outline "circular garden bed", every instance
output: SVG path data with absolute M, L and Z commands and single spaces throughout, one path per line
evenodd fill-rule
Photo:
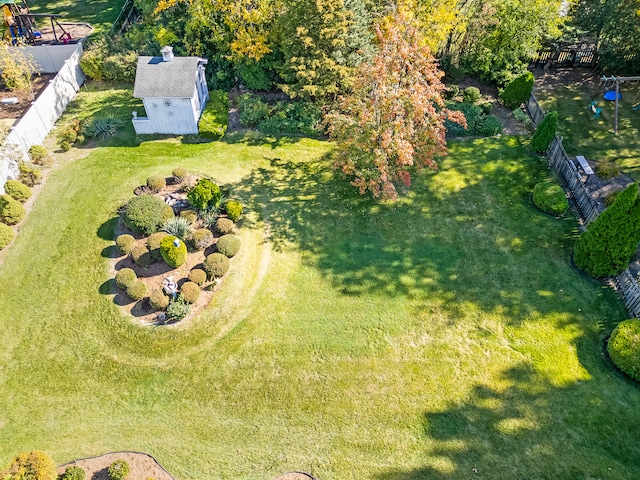
M 122 208 L 116 233 L 113 265 L 114 279 L 117 290 L 114 301 L 130 314 L 145 324 L 164 325 L 177 322 L 200 311 L 209 304 L 219 285 L 232 266 L 232 259 L 241 249 L 241 239 L 235 235 L 237 228 L 236 222 L 242 217 L 242 205 L 210 179 L 190 174 L 183 169 L 176 169 L 170 177 L 153 176 L 147 179 L 147 184 L 136 189 L 135 194 Z

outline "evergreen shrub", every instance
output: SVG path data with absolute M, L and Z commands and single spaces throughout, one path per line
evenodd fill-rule
M 160 245 L 160 252 L 163 259 L 167 264 L 173 268 L 176 268 L 184 264 L 187 258 L 187 250 L 185 242 L 174 236 L 170 235 L 161 240 Z M 178 245 L 176 246 L 174 242 L 177 240 Z
M 200 294 L 201 288 L 195 283 L 190 281 L 183 284 L 180 289 L 180 293 L 185 302 L 192 304 L 196 302 Z
M 596 278 L 615 275 L 619 273 L 626 268 L 640 241 L 640 200 L 638 196 L 638 185 L 634 182 L 618 194 L 613 204 L 597 217 L 578 238 L 574 248 L 574 260 L 577 267 Z
M 188 174 L 188 172 L 185 168 L 177 167 L 172 171 L 172 175 L 173 177 L 181 182 L 185 180 Z
M 41 145 L 34 145 L 29 148 L 28 152 L 31 162 L 37 165 L 46 166 L 50 165 L 52 161 L 50 156 L 47 151 L 45 147 Z
M 2 194 L 0 197 L 0 221 L 8 225 L 14 225 L 23 220 L 26 214 L 26 211 L 21 203 L 6 194 Z
M 9 226 L 3 223 L 0 223 L 0 250 L 4 249 L 7 246 L 11 243 L 15 237 L 15 233 L 13 229 Z
M 21 203 L 24 203 L 31 197 L 32 193 L 31 189 L 27 186 L 20 182 L 15 180 L 9 180 L 4 184 L 5 193 Z
M 466 103 L 474 103 L 478 101 L 481 97 L 481 94 L 479 88 L 471 86 L 466 88 L 463 91 L 463 101 Z
M 154 175 L 147 178 L 146 184 L 152 191 L 157 192 L 161 190 L 166 187 L 166 179 L 163 177 L 158 175 Z
M 612 361 L 618 368 L 636 381 L 640 381 L 640 319 L 635 318 L 620 322 L 613 331 L 607 343 L 607 351 Z
M 117 286 L 124 290 L 125 290 L 130 286 L 137 280 L 137 276 L 133 269 L 127 268 L 122 268 L 116 273 L 115 280 Z
M 235 224 L 230 218 L 221 217 L 216 220 L 215 227 L 216 231 L 223 235 L 231 233 L 233 231 Z
M 242 216 L 243 210 L 242 204 L 239 202 L 234 200 L 230 200 L 225 203 L 225 210 L 227 214 L 229 219 L 234 222 L 237 222 L 240 218 Z
M 184 210 L 180 212 L 179 216 L 188 220 L 190 224 L 192 224 L 196 222 L 198 218 L 198 214 L 193 210 L 189 209 L 188 210 Z
M 565 192 L 559 185 L 547 182 L 540 182 L 534 186 L 532 198 L 534 205 L 544 212 L 557 216 L 561 215 L 567 211 L 569 207 Z
M 169 304 L 169 297 L 165 295 L 161 289 L 156 289 L 151 292 L 149 299 L 149 303 L 151 307 L 155 310 L 164 310 Z
M 160 198 L 150 195 L 142 195 L 133 198 L 128 202 L 124 209 L 123 220 L 126 226 L 137 232 L 148 235 L 156 232 L 164 221 L 174 216 L 173 209 Z
M 85 480 L 86 476 L 85 470 L 79 466 L 73 465 L 66 468 L 65 472 L 61 475 L 59 480 Z
M 135 240 L 133 236 L 128 234 L 122 234 L 117 237 L 115 242 L 117 250 L 123 254 L 128 255 L 133 249 L 135 245 Z
M 196 249 L 201 250 L 205 249 L 210 246 L 213 242 L 213 236 L 212 232 L 208 229 L 199 229 L 194 232 L 192 236 L 192 240 L 193 244 Z
M 140 280 L 137 280 L 127 287 L 126 292 L 127 294 L 132 300 L 137 301 L 141 300 L 146 295 L 147 291 L 146 285 Z
M 220 278 L 224 276 L 228 271 L 230 267 L 230 262 L 228 257 L 220 253 L 216 252 L 208 255 L 203 263 L 203 267 L 207 274 L 209 278 Z
M 528 71 L 517 77 L 507 84 L 501 93 L 500 98 L 505 107 L 511 110 L 518 108 L 521 104 L 526 102 L 529 98 L 532 92 L 535 79 L 533 74 Z
M 153 260 L 149 250 L 146 246 L 142 245 L 138 245 L 132 249 L 131 254 L 132 258 L 136 264 L 142 267 L 147 267 L 151 264 Z
M 147 246 L 154 260 L 163 260 L 159 249 L 162 239 L 168 236 L 168 233 L 160 231 L 150 235 L 147 240 Z
M 191 205 L 197 210 L 206 210 L 211 207 L 219 205 L 222 195 L 219 186 L 210 180 L 205 178 L 199 180 L 197 184 L 187 193 L 187 197 Z
M 189 280 L 194 283 L 200 286 L 202 286 L 207 280 L 207 275 L 205 271 L 201 269 L 192 269 L 189 274 Z
M 558 122 L 558 115 L 556 111 L 553 111 L 546 114 L 545 116 L 538 126 L 532 137 L 530 144 L 532 150 L 539 153 L 544 153 L 555 136 Z
M 8 468 L 3 474 L 3 478 L 10 480 L 57 480 L 56 466 L 51 457 L 45 452 L 34 450 L 35 451 L 24 452 L 15 457 Z
M 124 480 L 129 473 L 130 468 L 128 463 L 124 460 L 120 459 L 113 462 L 108 468 L 108 475 L 111 480 Z
M 166 309 L 166 316 L 169 323 L 178 321 L 184 318 L 189 314 L 191 309 L 191 305 L 185 301 L 182 295 L 179 295 L 177 299 L 170 302 Z
M 43 175 L 40 170 L 24 162 L 19 162 L 19 176 L 18 180 L 29 187 L 33 187 L 41 183 Z
M 224 255 L 230 258 L 236 255 L 240 249 L 241 243 L 240 238 L 234 235 L 228 234 L 219 238 L 216 244 L 217 250 Z

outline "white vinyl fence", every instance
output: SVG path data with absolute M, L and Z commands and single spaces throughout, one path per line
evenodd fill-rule
M 16 148 L 23 158 L 28 159 L 28 151 L 31 146 L 42 143 L 77 92 L 86 79 L 79 65 L 79 61 L 83 50 L 81 42 L 71 48 L 67 46 L 59 46 L 63 48 L 56 51 L 55 46 L 27 47 L 31 49 L 44 49 L 37 52 L 39 56 L 33 55 L 37 62 L 40 57 L 46 60 L 41 67 L 43 71 L 58 71 L 57 75 L 51 80 L 46 88 L 31 105 L 23 117 L 16 122 L 10 130 L 6 143 Z M 17 177 L 17 165 L 14 159 L 6 157 L 0 159 L 0 193 L 4 193 L 4 184 L 8 179 Z M 62 62 L 60 57 L 64 52 L 69 56 Z

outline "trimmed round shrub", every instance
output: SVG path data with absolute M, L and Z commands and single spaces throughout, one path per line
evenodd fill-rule
M 162 257 L 159 248 L 160 248 L 160 244 L 163 239 L 169 235 L 165 232 L 157 232 L 149 236 L 147 240 L 147 246 L 150 252 L 153 259 L 157 261 L 162 260 Z
M 85 470 L 79 466 L 75 465 L 67 467 L 65 471 L 60 478 L 60 480 L 85 480 L 86 474 Z
M 236 255 L 240 249 L 241 243 L 240 239 L 234 235 L 227 234 L 220 237 L 216 245 L 218 251 L 224 255 L 230 258 Z
M 160 244 L 160 252 L 163 259 L 167 264 L 173 268 L 176 268 L 185 263 L 187 256 L 187 249 L 185 243 L 177 237 L 169 235 L 168 237 L 163 238 Z
M 40 170 L 24 162 L 19 162 L 19 176 L 18 180 L 29 187 L 33 187 L 41 183 L 43 175 Z
M 228 271 L 230 267 L 230 263 L 229 258 L 222 254 L 217 252 L 212 254 L 208 255 L 203 263 L 203 267 L 209 278 L 220 278 L 224 276 Z
M 15 237 L 15 233 L 11 227 L 3 223 L 0 223 L 0 250 L 4 249 L 7 245 L 8 246 Z
M 192 236 L 192 240 L 194 245 L 196 249 L 202 250 L 212 245 L 213 241 L 213 236 L 212 232 L 208 229 L 199 229 L 194 232 Z
M 152 291 L 149 297 L 149 302 L 151 307 L 155 310 L 164 310 L 169 304 L 169 297 L 165 295 L 162 289 L 157 289 Z
M 133 249 L 135 244 L 135 240 L 133 236 L 128 234 L 122 234 L 117 237 L 115 242 L 116 244 L 116 248 L 123 254 L 128 255 Z
M 180 212 L 179 216 L 186 219 L 192 224 L 196 222 L 198 218 L 198 217 L 197 213 L 193 210 L 184 210 Z
M 216 231 L 217 231 L 223 235 L 229 234 L 233 231 L 235 224 L 230 218 L 221 217 L 217 219 L 215 226 Z
M 142 195 L 133 198 L 128 202 L 124 209 L 123 221 L 128 228 L 146 235 L 149 235 L 156 232 L 165 220 L 174 217 L 173 209 L 160 198 L 150 195 Z
M 481 97 L 481 94 L 479 88 L 471 86 L 466 88 L 463 91 L 463 101 L 466 103 L 474 103 L 478 101 Z
M 14 225 L 22 221 L 26 214 L 26 212 L 22 204 L 6 194 L 2 194 L 0 197 L 0 220 L 7 225 Z
M 635 318 L 623 321 L 614 329 L 607 343 L 607 350 L 612 361 L 618 368 L 636 381 L 640 381 L 640 319 Z
M 166 181 L 164 177 L 156 175 L 148 177 L 146 182 L 148 187 L 155 192 L 157 192 L 162 189 L 166 187 Z
M 129 464 L 125 461 L 120 459 L 113 462 L 108 468 L 108 475 L 111 480 L 124 480 L 129 473 Z
M 243 210 L 242 204 L 240 202 L 232 200 L 228 200 L 225 205 L 225 210 L 230 220 L 237 222 L 240 218 L 242 216 Z
M 115 277 L 115 281 L 118 287 L 125 290 L 130 286 L 137 280 L 137 276 L 133 269 L 127 268 L 123 268 L 117 272 Z
M 49 165 L 51 162 L 50 157 L 45 147 L 41 145 L 33 145 L 29 148 L 28 152 L 30 159 L 34 164 L 39 165 Z
M 64 152 L 68 152 L 71 148 L 71 143 L 65 140 L 64 140 L 60 142 L 60 147 L 63 153 Z
M 207 278 L 207 274 L 204 270 L 198 269 L 194 269 L 190 271 L 189 276 L 189 280 L 194 283 L 200 286 L 204 284 L 206 282 Z
M 127 295 L 134 301 L 138 301 L 145 297 L 147 290 L 146 286 L 141 280 L 135 280 L 126 290 Z
M 142 267 L 147 267 L 151 264 L 153 260 L 149 250 L 146 246 L 142 245 L 137 245 L 139 246 L 134 247 L 131 253 L 132 258 L 136 264 Z
M 539 153 L 544 153 L 555 136 L 558 122 L 558 115 L 556 111 L 552 111 L 545 115 L 545 116 L 538 126 L 532 137 L 530 144 L 532 150 Z
M 513 110 L 519 107 L 520 105 L 528 100 L 532 92 L 535 79 L 533 74 L 528 71 L 517 77 L 507 84 L 499 96 L 506 108 Z
M 170 302 L 167 307 L 166 312 L 167 322 L 174 322 L 178 321 L 182 319 L 188 315 L 191 309 L 191 305 L 185 301 L 182 295 L 178 295 L 180 296 L 175 300 Z
M 192 282 L 185 282 L 180 289 L 180 293 L 184 301 L 192 304 L 196 302 L 200 294 L 201 289 L 196 283 Z
M 609 160 L 604 159 L 598 162 L 596 166 L 596 174 L 601 178 L 606 180 L 611 179 L 617 176 L 620 172 L 620 167 L 615 163 Z
M 539 209 L 549 214 L 557 216 L 561 215 L 567 211 L 569 207 L 565 192 L 559 185 L 547 182 L 540 182 L 534 186 L 532 197 L 534 205 Z
M 19 480 L 57 480 L 56 466 L 52 459 L 46 452 L 36 451 L 25 452 L 21 453 L 13 459 L 8 469 L 3 474 L 3 478 Z
M 4 184 L 5 193 L 21 203 L 24 203 L 31 197 L 32 193 L 31 189 L 27 186 L 20 182 L 15 180 L 9 180 Z
M 187 197 L 191 205 L 197 210 L 206 210 L 213 206 L 219 205 L 222 195 L 219 186 L 208 179 L 204 178 L 199 180 L 197 184 L 187 193 Z
M 181 182 L 185 180 L 188 174 L 188 171 L 184 168 L 178 167 L 173 170 L 172 175 L 173 177 Z

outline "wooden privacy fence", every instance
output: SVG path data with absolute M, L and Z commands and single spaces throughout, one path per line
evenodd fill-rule
M 574 201 L 577 213 L 585 226 L 596 218 L 601 212 L 601 207 L 592 200 L 582 181 L 582 175 L 578 170 L 575 164 L 568 156 L 563 146 L 561 137 L 556 136 L 551 142 L 547 151 L 547 155 L 549 166 L 562 177 L 569 191 L 569 195 Z M 613 286 L 624 303 L 631 317 L 640 317 L 640 285 L 629 269 L 625 269 L 622 273 L 610 279 L 609 283 Z M 536 127 L 544 117 L 544 112 L 540 106 L 533 92 L 525 106 Z
M 594 45 L 589 47 L 569 48 L 564 48 L 556 50 L 545 50 L 536 53 L 530 65 L 536 67 L 545 65 L 567 67 L 593 67 L 597 61 L 596 49 Z

